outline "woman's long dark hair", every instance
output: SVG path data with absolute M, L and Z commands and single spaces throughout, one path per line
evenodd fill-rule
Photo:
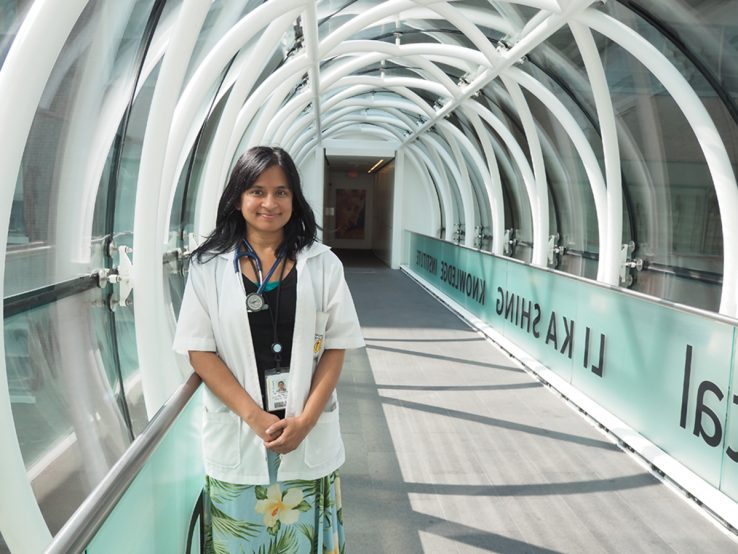
M 294 260 L 297 252 L 315 241 L 317 228 L 314 214 L 302 192 L 299 174 L 293 161 L 287 152 L 277 147 L 257 146 L 249 149 L 238 159 L 219 201 L 215 230 L 192 253 L 199 263 L 204 255 L 214 256 L 233 249 L 246 235 L 246 223 L 240 210 L 241 196 L 243 192 L 249 189 L 263 172 L 273 166 L 279 166 L 285 172 L 292 195 L 292 216 L 284 228 L 284 239 L 280 247 L 285 249 L 287 256 Z

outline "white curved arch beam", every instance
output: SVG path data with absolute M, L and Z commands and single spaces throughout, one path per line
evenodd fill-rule
M 288 104 L 279 112 L 277 121 L 271 122 L 266 131 L 266 137 L 269 142 L 275 144 L 285 144 L 284 136 L 292 126 L 300 124 L 309 117 L 309 114 L 300 114 L 296 106 L 292 110 Z M 361 95 L 372 91 L 373 87 L 362 85 L 351 87 L 335 94 L 323 102 L 323 110 L 330 110 L 336 104 L 348 98 Z
M 247 143 L 248 147 L 268 143 L 264 136 L 268 127 L 269 123 L 273 121 L 277 113 L 281 111 L 281 107 L 285 99 L 297 83 L 299 79 L 299 75 L 286 81 L 273 90 L 266 101 L 262 106 L 256 106 L 257 112 L 253 114 L 250 121 L 246 120 L 248 116 L 242 116 L 240 120 L 248 124 L 249 132 L 249 137 Z M 310 106 L 308 124 L 313 124 L 315 135 L 320 139 L 321 133 L 317 131 L 314 127 L 316 120 L 316 115 L 314 112 L 314 98 L 310 98 L 306 104 Z M 230 139 L 229 151 L 231 150 L 240 138 L 236 132 Z M 307 65 L 309 69 L 309 59 Z
M 136 341 L 145 405 L 150 419 L 183 381 L 173 352 L 160 346 L 171 343 L 173 336 L 165 301 L 164 282 L 161 272 L 164 244 L 150 237 L 158 237 L 160 203 L 167 203 L 168 191 L 161 184 L 164 159 L 168 140 L 168 134 L 180 89 L 201 28 L 209 11 L 208 4 L 185 3 L 180 9 L 161 68 L 151 102 L 141 153 L 133 226 L 133 248 L 136 259 L 132 277 L 136 287 Z
M 406 78 L 398 78 L 382 79 L 377 77 L 363 76 L 347 76 L 342 78 L 337 82 L 337 86 L 363 84 L 374 84 L 375 86 L 389 89 L 393 87 L 397 88 L 397 94 L 406 98 L 417 106 L 421 110 L 427 114 L 432 113 L 431 109 L 423 99 L 419 96 L 403 86 Z M 289 137 L 285 137 L 284 144 L 289 145 L 294 141 L 293 136 L 298 136 L 306 132 L 310 132 L 309 127 L 303 118 L 294 129 L 290 129 Z
M 606 243 L 600 245 L 600 259 L 598 269 L 598 280 L 615 286 L 619 285 L 619 257 L 622 240 L 622 221 L 623 217 L 622 196 L 622 174 L 616 122 L 613 105 L 600 54 L 589 29 L 579 23 L 572 21 L 569 25 L 582 57 L 592 90 L 600 126 L 605 168 L 607 203 Z
M 484 140 L 488 140 L 486 129 L 484 129 L 485 136 L 482 140 L 482 146 L 486 160 L 484 160 L 478 151 L 471 146 L 471 141 L 456 127 L 445 121 L 439 123 L 458 141 L 463 144 L 467 142 L 470 146 L 467 150 L 482 177 L 490 210 L 489 216 L 493 237 L 493 253 L 503 256 L 504 218 L 504 197 L 502 193 L 502 185 L 494 155 L 493 153 L 491 159 L 487 157 L 491 152 L 484 149 Z M 473 238 L 470 246 L 473 246 Z
M 471 231 L 467 234 L 468 245 L 473 245 L 473 238 L 471 230 L 477 223 L 476 213 L 473 208 L 475 202 L 475 198 L 470 188 L 468 177 L 459 172 L 459 168 L 465 169 L 464 157 L 458 157 L 458 152 L 454 153 L 457 157 L 456 164 L 452 162 L 445 151 L 439 151 L 439 155 L 446 163 L 456 179 L 462 200 L 464 218 Z M 487 173 L 487 165 L 482 163 L 478 153 L 466 136 L 460 133 L 455 137 L 467 150 L 471 158 L 477 161 L 479 173 L 485 177 L 484 181 L 487 188 L 488 197 L 495 193 Z M 437 91 L 444 90 L 440 85 L 416 79 L 404 78 L 396 78 L 393 82 L 419 85 L 428 90 Z M 498 187 L 499 197 L 493 200 L 489 198 L 490 205 L 499 213 L 494 213 L 492 219 L 496 221 L 504 219 L 502 204 L 501 188 Z M 378 86 L 387 86 L 388 79 L 374 78 L 365 76 L 350 78 L 352 82 L 375 82 Z M 422 105 L 427 106 L 421 99 L 406 92 L 405 94 L 413 98 Z M 447 135 L 452 126 L 447 124 L 441 127 Z M 303 135 L 312 131 L 303 127 Z M 451 141 L 447 139 L 447 143 L 455 145 L 455 141 Z
M 374 115 L 363 115 L 358 113 L 350 116 L 343 114 L 342 119 L 336 123 L 343 125 L 344 123 L 357 124 L 375 124 L 391 132 L 398 141 L 404 136 L 402 129 L 393 118 L 388 116 Z M 305 149 L 306 145 L 310 144 L 310 149 L 314 148 L 320 143 L 320 139 L 313 133 L 305 133 L 295 142 L 291 149 L 297 152 L 301 152 Z M 337 118 L 334 114 L 333 117 L 326 117 L 325 122 L 324 129 L 326 133 L 334 129 L 334 124 Z
M 590 143 L 578 123 L 569 111 L 555 95 L 529 74 L 517 68 L 511 68 L 506 73 L 537 97 L 557 119 L 565 129 L 576 148 L 587 174 L 593 195 L 598 222 L 599 244 L 607 244 L 607 195 L 604 178 L 599 163 Z M 601 269 L 598 265 L 598 281 Z
M 169 193 L 168 205 L 171 206 L 176 187 L 179 160 L 187 157 L 186 140 L 193 121 L 197 120 L 196 114 L 200 109 L 209 90 L 217 81 L 228 63 L 254 35 L 287 10 L 302 8 L 307 0 L 280 0 L 280 3 L 273 2 L 262 4 L 250 12 L 240 20 L 215 44 L 196 69 L 181 95 L 174 114 L 162 177 L 162 185 Z
M 350 76 L 351 69 L 364 67 L 360 65 L 367 59 L 355 59 L 351 67 L 342 67 L 330 76 L 330 78 L 326 77 L 323 81 L 326 87 L 332 86 L 334 82 L 336 87 L 351 85 L 369 85 L 375 88 L 382 88 L 389 89 L 393 87 L 400 87 L 409 89 L 402 95 L 415 103 L 426 112 L 427 116 L 431 117 L 434 112 L 420 96 L 409 91 L 411 87 L 423 88 L 440 96 L 447 90 L 443 85 L 409 77 L 398 77 L 386 78 L 367 76 Z M 306 124 L 298 128 L 290 131 L 285 137 L 285 142 L 289 145 L 290 137 L 305 130 Z M 372 59 L 382 54 L 376 54 Z
M 520 119 L 526 138 L 528 149 L 533 167 L 535 188 L 529 191 L 528 195 L 531 200 L 531 209 L 533 220 L 533 252 L 531 262 L 535 265 L 546 267 L 547 263 L 547 256 L 549 232 L 549 216 L 548 185 L 542 150 L 538 134 L 538 128 L 528 104 L 517 82 L 508 77 L 503 73 L 501 77 Z
M 233 153 L 255 114 L 260 110 L 267 98 L 272 98 L 275 94 L 275 90 L 284 91 L 286 83 L 293 82 L 309 68 L 309 61 L 306 55 L 302 54 L 290 60 L 264 80 L 251 94 L 239 112 L 232 130 L 230 138 L 230 144 L 227 152 Z M 374 53 L 369 53 L 348 61 L 339 67 L 321 76 L 321 82 L 324 86 L 328 87 L 345 73 L 350 73 L 372 63 L 378 62 L 382 55 Z M 221 171 L 226 171 L 225 166 Z M 258 137 L 254 140 L 258 140 L 262 137 Z
M 424 173 L 429 171 L 435 184 L 436 195 L 440 195 L 440 205 L 443 213 L 439 214 L 444 227 L 444 238 L 450 241 L 450 235 L 455 219 L 452 196 L 448 187 L 444 187 L 445 179 L 440 172 L 435 161 L 430 158 L 427 151 L 419 144 L 414 144 L 408 150 L 412 156 L 422 158 L 424 163 L 415 160 L 419 167 L 423 168 Z M 295 154 L 295 159 L 299 164 L 310 153 L 317 143 L 313 136 L 312 142 L 307 144 L 301 151 Z M 340 132 L 345 129 L 355 130 L 356 125 L 350 122 L 339 125 L 327 130 L 324 135 L 329 136 Z M 375 134 L 381 131 L 397 139 L 397 128 L 387 129 L 368 125 L 367 131 Z
M 498 135 L 506 146 L 519 170 L 528 194 L 529 205 L 532 213 L 532 206 L 534 201 L 529 192 L 535 189 L 535 178 L 531 167 L 523 151 L 521 146 L 512 134 L 506 124 L 485 108 L 477 103 L 467 103 L 464 108 L 474 112 L 482 118 Z M 535 228 L 535 219 L 531 219 L 534 227 L 533 232 Z M 502 196 L 501 187 L 500 188 L 500 197 Z M 481 134 L 481 129 L 477 132 Z
M 354 56 L 350 63 L 344 63 L 337 67 L 330 67 L 326 72 L 326 77 L 323 81 L 321 92 L 328 91 L 330 83 L 359 69 L 364 66 L 380 61 L 399 57 L 408 60 L 424 69 L 440 84 L 448 90 L 449 95 L 453 95 L 458 87 L 440 68 L 415 53 L 424 51 L 443 52 L 438 48 L 427 48 L 428 45 L 417 45 L 418 47 L 397 46 L 379 41 L 358 40 L 344 42 L 329 53 L 333 56 L 342 56 L 358 53 L 371 53 L 364 57 Z M 270 124 L 270 128 L 265 135 L 271 136 L 275 128 L 283 127 L 283 122 L 292 119 L 307 106 L 314 96 L 313 90 L 306 90 L 291 100 L 287 104 L 277 117 Z M 291 134 L 278 134 L 276 140 L 290 143 Z M 443 45 L 431 45 L 438 47 Z
M 492 253 L 499 256 L 504 256 L 504 231 L 505 227 L 504 216 L 504 197 L 502 191 L 502 182 L 497 161 L 497 156 L 492 145 L 492 136 L 484 126 L 478 113 L 469 108 L 470 103 L 464 103 L 462 107 L 463 112 L 470 121 L 480 141 L 487 167 L 487 173 L 482 175 L 489 178 L 489 182 L 485 181 L 485 185 L 489 192 L 487 196 L 490 204 L 490 227 L 492 231 Z M 506 155 L 500 158 L 509 163 Z M 482 108 L 477 102 L 473 103 Z M 499 214 L 493 218 L 492 214 Z
M 328 128 L 336 122 L 341 122 L 349 120 L 360 121 L 362 117 L 367 121 L 383 122 L 393 127 L 409 132 L 414 126 L 414 121 L 408 115 L 403 113 L 396 109 L 391 108 L 383 109 L 374 109 L 370 112 L 361 102 L 347 102 L 339 109 L 325 112 L 325 126 Z M 308 136 L 313 133 L 302 133 L 301 137 Z
M 370 63 L 392 59 L 406 59 L 426 70 L 433 79 L 438 83 L 446 87 L 450 95 L 454 94 L 458 87 L 440 68 L 423 56 L 431 53 L 436 55 L 463 56 L 467 48 L 435 44 L 417 44 L 400 46 L 380 41 L 368 40 L 345 41 L 330 52 L 329 56 L 351 56 L 355 57 L 360 53 L 368 53 L 385 54 L 378 58 L 372 58 Z M 291 119 L 309 103 L 313 91 L 305 91 L 289 101 L 277 119 L 270 124 L 270 135 L 274 132 L 273 129 L 283 126 L 283 121 Z M 344 75 L 349 75 L 346 70 L 328 65 L 328 70 L 335 70 Z M 285 133 L 276 133 L 276 140 L 281 140 Z M 323 85 L 320 92 L 325 93 L 329 88 Z
M 567 23 L 568 19 L 586 8 L 596 0 L 572 0 L 558 13 L 542 14 L 540 18 L 536 19 L 536 24 L 530 27 L 526 26 L 516 38 L 515 42 L 509 50 L 498 50 L 492 49 L 486 36 L 468 20 L 448 6 L 433 6 L 432 8 L 452 22 L 464 33 L 487 59 L 489 67 L 476 77 L 463 90 L 462 96 L 443 106 L 437 113 L 434 119 L 426 123 L 407 139 L 406 143 L 412 141 L 419 135 L 455 109 L 474 94 L 518 61 L 534 48 L 540 44 Z
M 245 65 L 243 73 L 239 76 L 230 92 L 210 146 L 201 187 L 199 188 L 195 224 L 198 234 L 205 235 L 209 234 L 215 222 L 220 194 L 227 180 L 233 154 L 238 144 L 233 144 L 234 129 L 238 124 L 237 117 L 245 101 L 249 96 L 256 81 L 268 60 L 268 56 L 261 56 L 258 61 Z M 284 32 L 298 15 L 299 10 L 295 9 L 282 14 L 269 24 L 258 39 L 256 52 L 270 52 L 276 47 Z M 309 61 L 304 53 L 300 58 L 303 65 L 307 66 Z M 285 90 L 285 82 L 280 89 Z
M 517 19 L 501 14 L 494 13 L 481 7 L 456 5 L 456 9 L 465 17 L 480 27 L 494 30 L 505 36 L 512 36 L 519 32 L 522 26 Z M 436 12 L 424 7 L 417 7 L 401 11 L 401 16 L 403 23 L 410 25 L 413 30 L 419 32 L 425 28 L 412 27 L 416 20 L 421 22 L 439 20 L 444 21 L 443 17 Z M 378 20 L 365 28 L 368 32 L 370 28 L 396 24 L 397 16 Z M 354 10 L 354 15 L 358 14 L 359 10 Z
M 457 187 L 469 197 L 468 203 L 475 208 L 471 219 L 465 213 L 465 245 L 474 249 L 475 230 L 484 220 L 482 213 L 488 206 L 477 196 L 473 180 L 476 181 L 477 175 L 483 176 L 486 170 L 486 165 L 482 161 L 477 148 L 467 136 L 461 132 L 458 128 L 447 121 L 442 121 L 437 127 L 445 142 L 451 149 L 461 180 Z M 470 167 L 477 172 L 470 172 Z M 463 146 L 463 151 L 459 146 Z
M 640 150 L 628 127 L 620 121 L 616 119 L 617 144 L 621 152 L 618 158 L 618 164 L 623 160 L 628 160 L 628 170 L 631 174 L 631 181 L 639 183 L 641 188 L 650 193 L 655 189 L 653 176 L 644 160 L 644 155 Z M 589 79 L 580 67 L 574 65 L 571 59 L 562 55 L 557 49 L 549 49 L 545 54 L 556 68 L 560 78 L 569 83 L 576 90 L 585 90 L 592 88 Z M 650 217 L 641 222 L 645 230 L 644 236 L 655 237 L 660 234 L 654 229 L 659 228 L 659 221 L 657 217 Z M 604 265 L 599 264 L 597 280 L 608 282 L 603 273 Z M 650 121 L 641 122 L 641 126 L 651 127 Z M 601 222 L 607 233 L 606 221 Z M 597 134 L 602 135 L 602 131 L 596 127 Z M 608 238 L 608 244 L 612 244 L 614 239 Z M 600 249 L 604 247 L 600 239 Z M 607 205 L 607 211 L 613 208 Z M 654 197 L 651 202 L 658 202 Z M 612 234 L 617 236 L 617 231 Z
M 419 96 L 411 91 L 408 87 L 404 86 L 404 78 L 400 78 L 382 79 L 378 77 L 364 76 L 346 76 L 339 81 L 337 86 L 349 85 L 372 86 L 375 90 L 380 89 L 393 90 L 393 92 L 402 96 L 414 104 L 426 117 L 430 117 L 434 113 L 431 107 Z M 309 127 L 309 121 L 304 118 L 294 123 L 293 127 L 290 129 L 280 143 L 288 145 L 294 141 L 295 137 L 305 132 Z M 326 106 L 334 104 L 331 102 L 327 102 Z
M 490 206 L 495 213 L 493 217 L 493 251 L 502 256 L 502 237 L 504 233 L 504 217 L 501 182 L 494 158 L 485 165 L 480 165 L 479 169 L 484 179 Z M 431 54 L 437 56 L 444 51 L 453 50 L 454 54 L 472 59 L 476 56 L 469 56 L 473 52 L 466 48 L 456 47 L 447 48 L 443 45 L 435 45 L 431 48 L 425 48 L 426 45 L 414 45 L 412 51 Z M 444 92 L 436 86 L 428 87 L 422 82 L 410 80 L 412 78 L 405 78 L 409 81 L 401 83 L 407 86 L 419 86 L 440 95 Z M 351 79 L 351 82 L 372 82 L 379 86 L 384 86 L 388 84 L 381 80 L 376 81 L 370 80 L 375 78 L 365 76 L 360 78 L 343 78 L 341 83 L 346 82 Z M 453 95 L 457 94 L 458 87 L 453 83 L 447 83 L 446 88 L 451 88 L 450 93 Z M 408 56 L 408 60 L 415 62 L 416 56 Z M 396 49 L 404 53 L 411 51 L 411 49 Z M 421 106 L 428 107 L 425 102 L 419 99 Z M 485 153 L 490 155 L 492 150 L 488 148 Z M 428 116 L 433 117 L 431 112 Z
M 303 13 L 304 26 L 303 24 L 304 39 L 310 64 L 308 72 L 309 80 L 309 85 L 312 92 L 312 97 L 313 113 L 315 121 L 316 134 L 320 138 L 322 129 L 321 122 L 320 74 L 320 55 L 318 47 L 319 37 L 315 2 L 308 2 Z
M 53 0 L 37 0 L 29 8 L 0 70 L 0 95 L 5 101 L 0 103 L 0 125 L 6 134 L 13 137 L 0 148 L 0 259 L 6 259 L 8 231 L 12 202 L 24 150 L 39 102 L 56 60 L 86 4 L 86 0 L 70 0 L 62 4 Z M 3 477 L 3 493 L 0 497 L 0 532 L 11 551 L 24 552 L 41 552 L 51 542 L 51 534 L 40 510 L 28 478 L 14 425 L 8 386 L 4 335 L 0 334 L 0 436 L 0 473 Z M 0 294 L 4 289 L 5 265 L 0 263 Z
M 399 141 L 400 133 L 395 125 L 387 125 L 383 122 L 375 123 L 362 122 L 358 127 L 361 132 L 377 135 L 381 135 L 383 138 L 391 140 L 395 144 L 399 145 Z M 318 145 L 318 139 L 313 135 L 306 135 L 300 138 L 301 143 L 292 150 L 292 156 L 296 163 L 302 164 Z M 350 133 L 355 134 L 357 130 L 356 122 L 352 121 L 348 121 L 334 125 L 330 128 L 324 130 L 323 138 L 328 138 L 334 135 Z
M 252 41 L 237 53 L 228 70 L 219 82 L 209 83 L 208 88 L 218 88 L 213 98 L 200 97 L 201 104 L 197 106 L 191 105 L 197 95 L 190 95 L 187 102 L 182 101 L 183 93 L 180 97 L 172 122 L 162 178 L 163 186 L 169 186 L 169 200 L 166 205 L 162 204 L 162 211 L 161 215 L 162 227 L 159 231 L 162 242 L 167 242 L 176 188 L 186 165 L 190 160 L 192 148 L 196 146 L 197 138 L 206 123 L 206 119 L 212 115 L 212 108 L 222 103 L 224 98 L 228 96 L 239 75 L 243 72 L 244 66 L 248 64 L 256 48 L 256 41 Z M 204 83 L 198 81 L 194 88 L 199 91 Z M 190 80 L 185 88 L 185 92 L 194 83 Z M 186 114 L 194 113 L 190 119 L 186 120 Z M 168 158 L 171 152 L 172 159 Z
M 548 223 L 540 218 L 548 220 L 548 196 L 544 178 L 545 172 L 542 168 L 542 157 L 539 146 L 535 150 L 540 153 L 533 158 L 537 160 L 538 176 L 534 184 L 526 181 L 530 205 L 538 207 L 534 213 L 534 261 L 540 265 L 545 265 L 548 239 Z M 448 45 L 434 45 L 428 49 L 429 45 L 417 44 L 410 48 L 389 46 L 381 50 L 388 54 L 420 53 L 436 57 L 448 51 L 459 57 L 475 63 L 484 63 L 484 58 L 479 52 L 460 47 L 448 47 Z M 603 240 L 606 230 L 604 214 L 606 213 L 603 191 L 605 186 L 596 187 L 602 182 L 602 178 L 592 181 L 598 215 L 601 242 L 604 244 Z M 583 156 L 583 161 L 590 175 L 594 174 L 600 175 L 599 166 L 593 156 Z M 568 130 L 581 136 L 573 142 L 578 145 L 578 151 L 587 142 L 578 126 L 567 125 Z M 523 113 L 522 118 L 529 122 L 528 134 L 537 142 L 536 134 L 531 130 L 529 118 L 525 118 Z M 453 90 L 453 84 L 447 86 L 452 97 L 459 97 L 458 90 Z M 504 74 L 515 78 L 519 70 L 513 68 Z M 560 111 L 566 111 L 562 103 L 556 99 L 556 104 Z M 435 90 L 436 94 L 444 94 L 439 90 Z M 364 41 L 369 45 L 374 41 Z M 569 119 L 573 120 L 568 113 Z M 535 89 L 540 90 L 541 86 Z
M 445 173 L 442 169 L 440 161 L 437 152 L 433 149 L 427 149 L 425 144 L 427 137 L 412 145 L 412 148 L 422 160 L 440 191 L 444 206 L 445 222 L 445 227 L 442 239 L 443 238 L 448 241 L 453 241 L 453 230 L 457 222 L 457 211 L 455 207 L 455 199 L 452 193 Z
M 463 157 L 458 149 L 458 146 L 449 141 L 444 139 L 436 133 L 428 133 L 423 136 L 424 141 L 428 144 L 432 144 L 439 158 L 442 160 L 456 182 L 455 187 L 459 192 L 463 216 L 463 220 L 459 222 L 465 225 L 465 229 L 469 232 L 465 232 L 465 246 L 473 246 L 473 229 L 478 224 L 476 214 L 476 210 L 474 208 L 475 200 L 468 177 L 462 169 L 464 165 Z M 448 185 L 450 187 L 455 185 L 449 182 Z M 451 154 L 447 151 L 451 147 Z
M 484 165 L 479 166 L 480 171 L 485 177 L 490 176 L 485 181 L 489 203 L 493 211 L 492 217 L 493 225 L 493 251 L 501 255 L 503 250 L 502 238 L 504 234 L 504 215 L 502 189 L 498 171 L 496 169 L 496 164 L 488 163 L 486 169 Z M 419 106 L 423 106 L 428 110 L 426 102 L 405 87 L 410 86 L 425 89 L 440 95 L 444 90 L 440 85 L 421 80 L 407 77 L 403 78 L 383 79 L 376 77 L 362 76 L 360 77 L 345 77 L 337 83 L 364 84 L 371 84 L 386 87 L 390 81 L 395 84 L 404 86 L 400 88 L 391 88 L 398 93 L 415 101 Z M 531 190 L 533 181 L 532 174 L 526 162 L 525 168 L 521 168 L 522 174 L 526 176 L 530 175 Z M 517 143 L 508 132 L 509 139 L 516 144 L 509 147 L 514 149 Z M 473 102 L 481 111 L 486 109 Z M 521 158 L 517 157 L 516 162 L 521 163 Z M 522 160 L 526 160 L 523 154 Z M 532 198 L 528 201 L 533 202 Z

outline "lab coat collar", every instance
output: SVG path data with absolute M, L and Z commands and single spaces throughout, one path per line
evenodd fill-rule
M 331 249 L 329 246 L 318 242 L 313 242 L 310 246 L 303 248 L 297 252 L 297 261 L 310 258 L 318 255 Z M 236 250 L 236 245 L 234 247 L 218 255 L 218 256 L 226 259 L 227 260 L 232 260 Z

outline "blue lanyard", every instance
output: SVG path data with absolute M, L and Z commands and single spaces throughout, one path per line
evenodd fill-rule
M 246 239 L 243 239 L 243 243 L 246 247 L 246 252 L 242 251 L 239 244 L 237 247 L 234 259 L 234 271 L 239 272 L 239 260 L 243 257 L 247 257 L 255 262 L 257 277 L 259 281 L 256 294 L 261 294 L 264 288 L 272 275 L 283 259 L 284 255 L 283 249 L 278 252 L 277 257 L 267 274 L 264 278 L 261 261 L 251 245 Z

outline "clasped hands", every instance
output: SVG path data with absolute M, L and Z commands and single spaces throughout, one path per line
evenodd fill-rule
M 298 448 L 309 432 L 312 427 L 303 416 L 291 417 L 280 419 L 273 414 L 261 410 L 261 412 L 253 423 L 248 423 L 252 428 L 263 441 L 266 448 L 280 454 L 286 454 Z

